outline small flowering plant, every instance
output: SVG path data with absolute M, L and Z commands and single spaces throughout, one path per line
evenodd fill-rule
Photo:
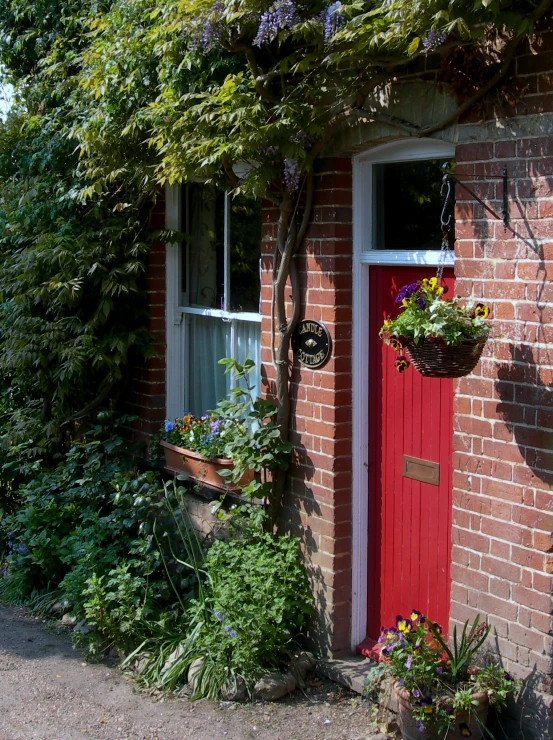
M 208 459 L 225 458 L 233 461 L 233 469 L 218 472 L 229 483 L 239 486 L 242 494 L 250 498 L 267 499 L 271 490 L 269 471 L 286 470 L 292 446 L 289 442 L 283 440 L 277 419 L 278 407 L 270 401 L 252 396 L 254 389 L 248 377 L 256 365 L 249 357 L 242 363 L 226 358 L 218 362 L 226 367 L 225 372 L 233 374 L 235 382 L 226 399 L 220 400 L 215 409 L 200 417 L 186 414 L 181 418 L 165 422 L 161 432 L 161 438 L 172 444 L 196 452 Z M 257 475 L 246 486 L 241 483 L 245 473 L 253 470 Z
M 394 365 L 401 374 L 409 367 L 409 361 L 401 354 L 403 349 L 410 344 L 417 344 L 422 341 L 450 346 L 456 346 L 466 339 L 488 338 L 491 326 L 487 319 L 489 315 L 489 308 L 486 304 L 469 302 L 461 306 L 457 298 L 445 299 L 447 288 L 440 285 L 438 279 L 434 277 L 403 286 L 396 297 L 396 302 L 402 309 L 398 316 L 392 319 L 386 319 L 380 331 L 380 336 L 387 345 L 400 354 Z
M 441 733 L 456 730 L 461 737 L 470 737 L 473 733 L 467 720 L 478 703 L 474 698 L 476 694 L 485 694 L 491 703 L 499 709 L 505 706 L 508 694 L 518 689 L 518 682 L 513 680 L 499 665 L 491 664 L 478 668 L 474 666 L 475 657 L 489 635 L 491 627 L 481 622 L 478 615 L 471 625 L 466 621 L 460 637 L 454 628 L 451 647 L 443 638 L 441 625 L 429 620 L 418 611 L 414 609 L 409 617 L 398 616 L 394 626 L 382 629 L 379 640 L 384 673 L 392 676 L 396 680 L 396 685 L 409 695 L 409 703 L 420 732 L 436 727 Z
M 166 421 L 162 433 L 162 438 L 174 445 L 185 448 L 200 454 L 208 459 L 225 458 L 225 446 L 232 439 L 235 434 L 244 432 L 244 425 L 234 419 L 220 418 L 213 412 L 199 417 L 187 414 L 173 421 Z

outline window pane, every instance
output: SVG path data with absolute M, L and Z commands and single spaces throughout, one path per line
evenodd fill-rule
M 260 356 L 260 322 L 224 321 L 217 317 L 189 314 L 187 318 L 188 326 L 188 376 L 187 411 L 198 416 L 215 407 L 218 401 L 226 396 L 230 388 L 231 374 L 225 375 L 224 367 L 217 362 L 226 357 L 234 357 L 242 363 L 248 356 L 257 364 L 255 370 L 250 376 L 250 383 L 255 386 L 254 397 L 258 395 L 261 389 Z
M 443 174 L 442 165 L 446 160 L 434 159 L 429 160 L 375 164 L 373 168 L 374 217 L 373 248 L 391 250 L 437 250 L 441 248 L 441 225 L 440 220 L 444 199 L 440 194 Z M 453 227 L 450 231 L 450 246 L 453 244 Z
M 259 201 L 240 197 L 229 199 L 230 209 L 230 304 L 227 310 L 234 312 L 259 312 L 260 296 L 261 221 L 261 205 Z
M 220 309 L 223 307 L 224 283 L 224 194 L 213 187 L 201 184 L 189 184 L 184 190 L 186 199 L 184 212 L 186 216 L 184 227 L 187 234 L 188 249 L 183 249 L 183 290 L 188 296 L 188 305 Z
M 215 407 L 219 399 L 224 398 L 229 389 L 228 378 L 224 372 L 224 367 L 218 364 L 219 360 L 229 356 L 230 350 L 230 324 L 214 317 L 194 315 L 188 315 L 188 374 L 189 386 L 187 395 L 188 405 L 188 411 L 198 416 Z

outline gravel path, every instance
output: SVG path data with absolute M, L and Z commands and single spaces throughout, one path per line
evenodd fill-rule
M 100 664 L 86 664 L 81 653 L 72 648 L 70 636 L 49 628 L 20 608 L 0 605 L 0 740 L 108 740 L 184 739 L 209 740 L 261 738 L 267 740 L 364 740 L 375 734 L 370 704 L 328 682 L 313 681 L 305 693 L 297 692 L 291 697 L 278 703 L 237 704 L 204 700 L 192 703 L 184 699 L 160 700 L 134 690 L 132 683 L 116 669 Z

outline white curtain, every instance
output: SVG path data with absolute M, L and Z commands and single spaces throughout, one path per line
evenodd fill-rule
M 219 317 L 202 316 L 193 314 L 187 314 L 188 330 L 187 336 L 188 352 L 188 407 L 186 411 L 198 416 L 215 407 L 218 401 L 226 396 L 230 388 L 230 374 L 225 375 L 224 366 L 217 364 L 220 359 L 233 356 L 241 363 L 249 356 L 256 364 L 255 370 L 250 377 L 251 384 L 255 385 L 254 398 L 258 395 L 261 389 L 260 374 L 260 323 L 234 320 L 226 321 Z

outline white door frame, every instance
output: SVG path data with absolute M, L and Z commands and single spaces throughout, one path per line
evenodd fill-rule
M 368 592 L 368 496 L 369 432 L 367 420 L 369 397 L 367 374 L 369 351 L 369 273 L 371 265 L 438 265 L 440 258 L 440 251 L 379 251 L 373 243 L 372 213 L 373 193 L 373 163 L 440 158 L 455 158 L 455 145 L 439 140 L 406 139 L 383 144 L 353 157 L 353 270 L 352 399 L 352 454 L 353 476 L 352 499 L 352 608 L 351 645 L 353 652 L 366 636 Z M 444 266 L 454 266 L 454 254 L 450 252 L 443 261 Z

